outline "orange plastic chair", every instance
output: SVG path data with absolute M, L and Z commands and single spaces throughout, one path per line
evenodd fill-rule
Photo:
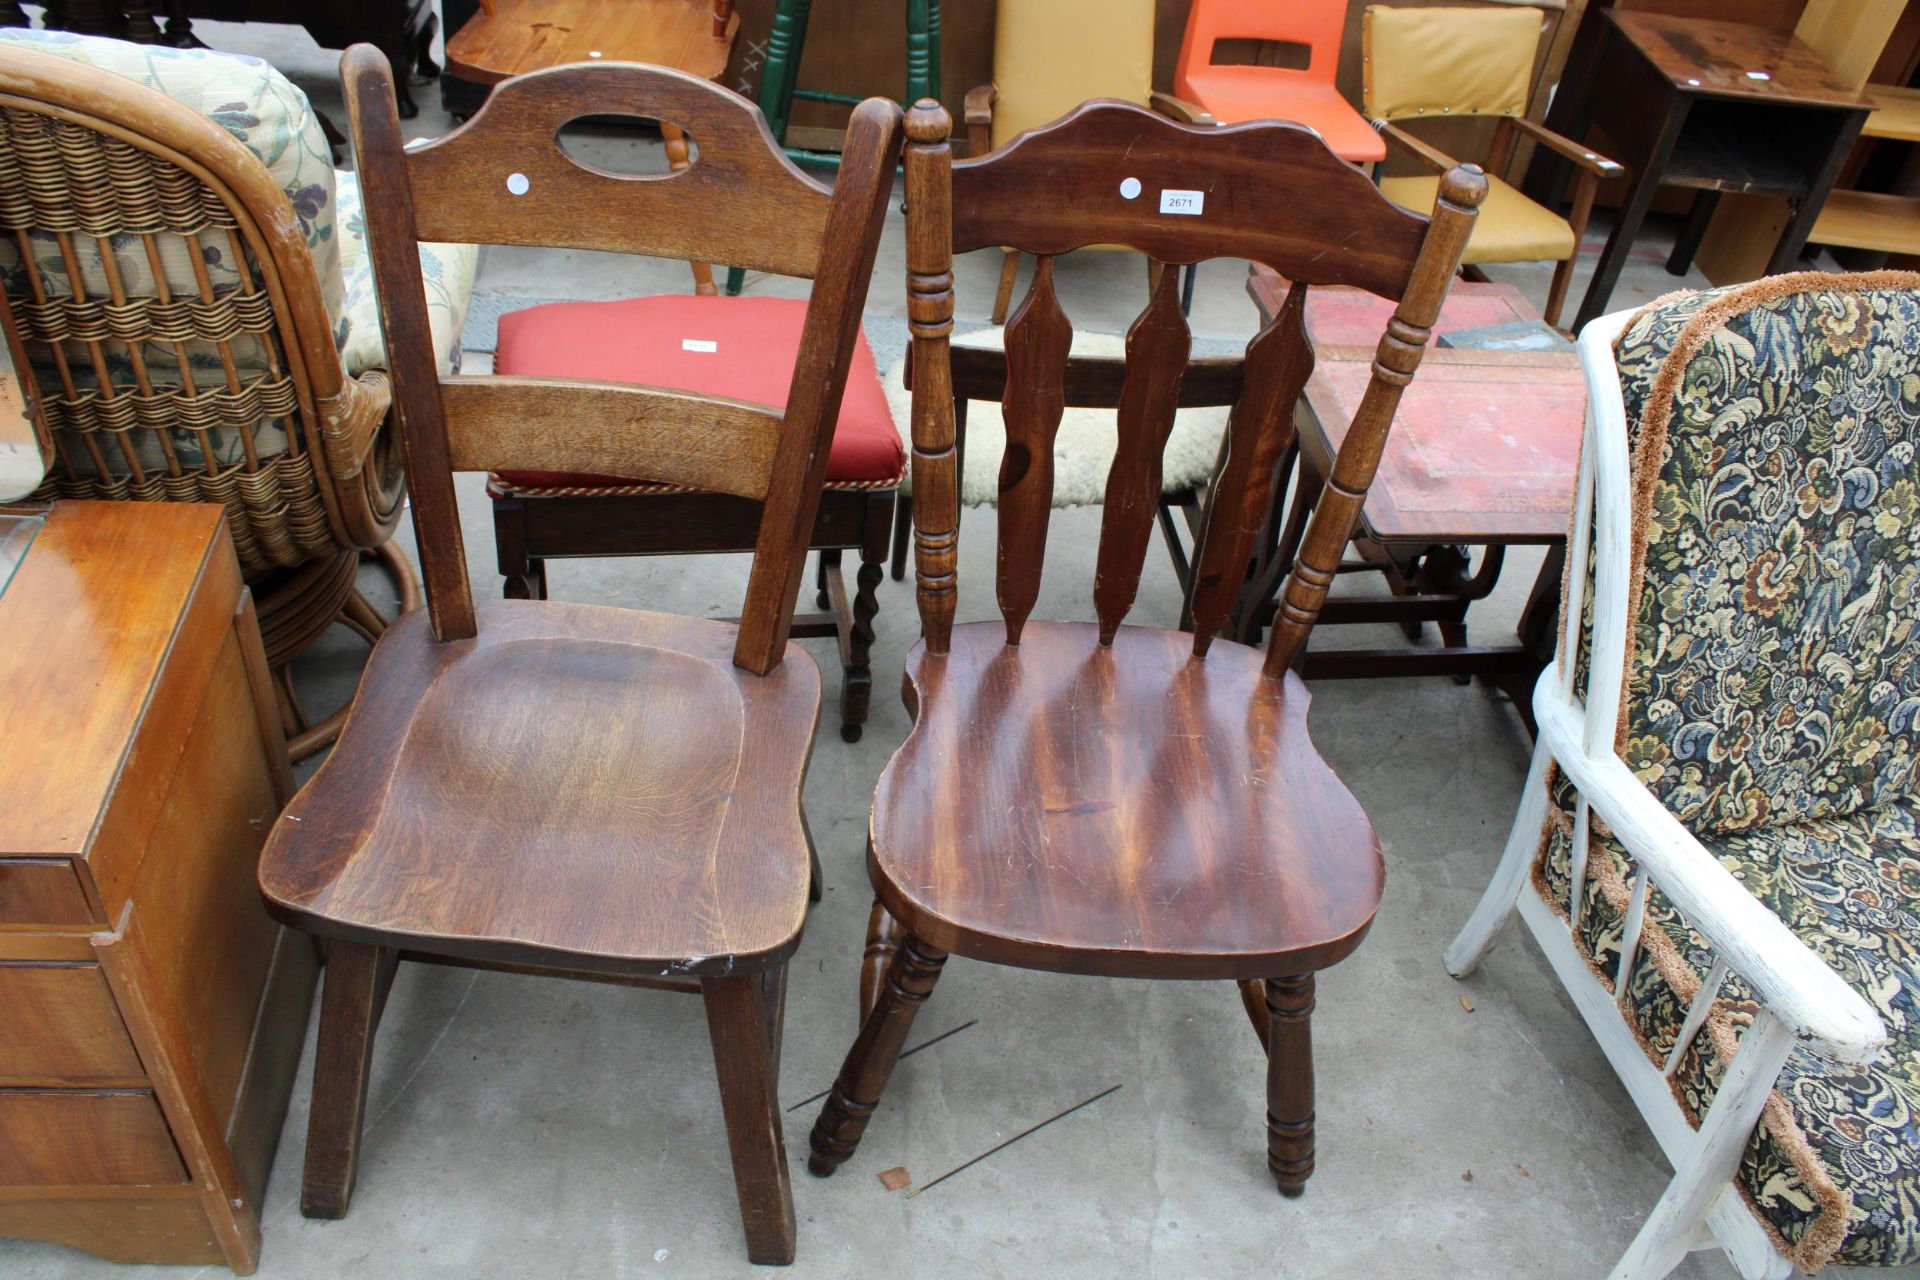
M 1372 163 L 1385 157 L 1385 144 L 1360 113 L 1342 97 L 1334 84 L 1348 5 L 1347 0 L 1193 0 L 1173 81 L 1177 95 L 1204 108 L 1222 124 L 1257 119 L 1290 120 L 1313 127 L 1339 156 L 1353 163 Z M 1212 61 L 1217 40 L 1254 39 L 1306 46 L 1310 59 L 1303 70 L 1257 65 L 1216 65 Z

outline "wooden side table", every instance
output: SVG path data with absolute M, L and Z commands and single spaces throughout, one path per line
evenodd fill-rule
M 317 971 L 311 942 L 267 917 L 256 880 L 257 854 L 292 787 L 260 637 L 219 506 L 154 503 L 57 502 L 0 596 L 0 1018 L 0 1235 L 54 1241 L 117 1261 L 221 1263 L 248 1274 L 259 1260 L 261 1200 L 296 1069 Z
M 1723 192 L 1785 197 L 1794 209 L 1766 270 L 1769 274 L 1788 270 L 1800 255 L 1828 193 L 1873 105 L 1805 44 L 1789 34 L 1741 23 L 1609 10 L 1596 33 L 1594 47 L 1567 76 L 1548 115 L 1548 128 L 1580 139 L 1595 125 L 1606 131 L 1614 155 L 1635 171 L 1626 197 L 1572 327 L 1576 331 L 1603 312 L 1655 193 L 1664 184 L 1699 191 L 1668 268 L 1685 271 Z
M 1317 625 L 1394 622 L 1414 635 L 1425 621 L 1438 624 L 1443 643 L 1435 648 L 1308 649 L 1300 671 L 1308 679 L 1425 675 L 1482 676 L 1508 689 L 1531 727 L 1530 686 L 1552 654 L 1561 574 L 1585 416 L 1585 384 L 1576 355 L 1569 352 L 1476 350 L 1431 346 L 1401 403 L 1353 542 L 1359 557 L 1343 564 L 1342 572 L 1381 572 L 1393 593 L 1393 599 L 1329 598 Z M 1309 294 L 1306 325 L 1317 358 L 1297 415 L 1295 500 L 1286 502 L 1285 462 L 1272 513 L 1235 620 L 1236 637 L 1252 644 L 1272 618 L 1273 604 L 1376 355 L 1373 343 L 1392 305 L 1356 289 L 1320 289 Z M 1519 624 L 1520 645 L 1486 646 L 1469 643 L 1467 611 L 1495 589 L 1508 545 L 1544 545 L 1550 549 Z M 1435 328 L 1436 335 L 1540 319 L 1516 288 L 1508 285 L 1467 282 L 1454 284 Z M 1287 282 L 1264 268 L 1254 268 L 1247 287 L 1266 319 L 1284 300 Z M 1471 547 L 1485 548 L 1479 569 L 1469 573 Z

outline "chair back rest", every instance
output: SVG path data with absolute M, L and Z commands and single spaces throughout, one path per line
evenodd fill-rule
M 853 110 L 838 180 L 831 194 L 788 162 L 752 103 L 705 80 L 662 67 L 614 63 L 579 64 L 538 71 L 503 81 L 467 124 L 433 143 L 404 147 L 389 63 L 372 45 L 357 45 L 342 58 L 342 75 L 365 195 L 369 240 L 409 469 L 408 481 L 432 621 L 439 640 L 471 638 L 476 626 L 452 481 L 454 471 L 550 471 L 632 475 L 755 499 L 763 512 L 735 658 L 758 674 L 773 669 L 783 653 L 901 140 L 900 108 L 877 98 Z M 785 409 L 673 390 L 560 378 L 438 375 L 433 358 L 417 245 L 421 239 L 563 247 L 725 262 L 814 281 Z M 565 124 L 592 115 L 640 116 L 678 125 L 699 149 L 692 167 L 666 175 L 608 173 L 571 158 L 557 141 Z
M 1145 105 L 1152 94 L 1155 0 L 997 0 L 993 79 L 996 95 L 989 143 L 996 149 L 1020 133 L 1060 117 L 1086 99 L 1115 98 Z
M 1529 107 L 1536 57 L 1547 15 L 1540 9 L 1526 6 L 1474 8 L 1403 8 L 1377 4 L 1367 6 L 1362 17 L 1364 114 L 1376 121 L 1428 116 L 1523 116 Z
M 343 395 L 343 375 L 302 218 L 278 180 L 229 129 L 183 102 L 103 68 L 0 40 L 0 321 L 31 409 L 53 446 L 52 466 L 39 497 L 213 502 L 223 506 L 241 564 L 250 577 L 336 553 L 344 545 L 375 545 L 398 518 L 398 466 L 361 482 L 386 487 L 385 502 L 334 483 L 320 411 Z
M 1633 493 L 1626 678 L 1616 745 L 1626 763 L 1696 833 L 1730 832 L 1837 817 L 1916 794 L 1915 760 L 1920 758 L 1920 604 L 1920 488 L 1912 463 L 1920 447 L 1920 273 L 1886 271 L 1844 276 L 1804 272 L 1655 303 L 1634 317 L 1616 344 L 1618 375 L 1628 425 Z
M 1478 171 L 1466 166 L 1444 175 L 1432 219 L 1402 211 L 1304 126 L 1269 121 L 1211 129 L 1180 125 L 1130 103 L 1095 102 L 982 158 L 952 163 L 944 110 L 922 102 L 908 120 L 909 323 L 913 342 L 914 513 L 920 608 L 929 651 L 945 652 L 955 606 L 957 505 L 950 365 L 953 253 L 1002 245 L 1037 257 L 1032 287 L 1006 326 L 1005 454 L 1000 478 L 997 592 L 1010 643 L 1016 644 L 1037 598 L 1052 494 L 1053 440 L 1062 416 L 1072 329 L 1054 290 L 1052 257 L 1092 243 L 1121 245 L 1169 266 L 1225 256 L 1266 263 L 1294 283 L 1280 312 L 1250 343 L 1192 563 L 1195 653 L 1203 656 L 1226 618 L 1271 501 L 1276 466 L 1292 437 L 1294 407 L 1314 363 L 1303 320 L 1307 289 L 1314 284 L 1355 285 L 1400 303 L 1381 339 L 1370 385 L 1347 433 L 1282 601 L 1266 669 L 1277 678 L 1291 664 L 1317 615 L 1375 470 L 1399 396 L 1416 369 L 1487 186 Z M 1135 596 L 1161 490 L 1161 462 L 1189 362 L 1190 334 L 1180 307 L 1177 270 L 1167 269 L 1127 335 L 1126 372 L 1118 395 L 1116 455 L 1107 482 L 1094 594 L 1102 639 L 1110 643 Z
M 1213 65 L 1217 41 L 1247 39 L 1304 46 L 1308 56 L 1306 66 L 1296 69 L 1236 66 L 1231 69 L 1238 74 L 1297 76 L 1327 84 L 1335 83 L 1349 4 L 1347 0 L 1193 0 L 1176 67 L 1175 86 L 1184 85 L 1190 76 Z

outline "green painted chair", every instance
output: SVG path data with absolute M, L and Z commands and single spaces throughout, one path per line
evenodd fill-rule
M 824 167 L 838 167 L 839 154 L 785 146 L 794 99 L 853 107 L 863 100 L 859 96 L 797 86 L 798 69 L 803 56 L 812 0 L 778 0 L 770 31 L 756 100 L 775 137 L 795 162 Z M 904 0 L 907 35 L 907 91 L 903 106 L 925 98 L 941 98 L 940 0 Z M 726 293 L 738 296 L 744 283 L 744 268 L 732 267 L 727 274 Z

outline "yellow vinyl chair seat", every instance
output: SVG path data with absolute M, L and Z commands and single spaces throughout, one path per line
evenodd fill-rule
M 1488 176 L 1489 189 L 1461 261 L 1466 264 L 1569 260 L 1576 252 L 1576 239 L 1569 223 L 1496 177 Z M 1437 175 L 1382 178 L 1378 187 L 1394 204 L 1425 215 L 1433 209 L 1438 183 Z

